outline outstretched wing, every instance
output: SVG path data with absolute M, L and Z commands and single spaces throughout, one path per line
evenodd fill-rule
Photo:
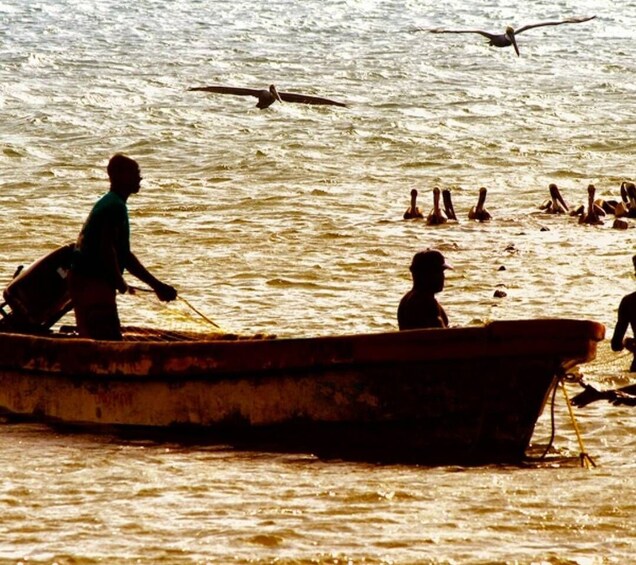
M 187 90 L 192 91 L 201 91 L 225 94 L 242 95 L 249 95 L 259 97 L 262 90 L 237 87 L 218 86 L 214 86 L 192 87 Z
M 590 16 L 592 17 L 571 18 L 559 21 L 553 21 L 527 25 L 515 30 L 515 34 L 518 34 L 524 31 L 534 28 L 546 26 L 553 26 L 565 24 L 578 23 L 589 21 L 596 18 L 596 16 Z
M 451 33 L 455 34 L 462 33 L 475 33 L 483 36 L 488 39 L 492 39 L 499 34 L 495 34 L 480 30 L 454 30 L 442 29 L 436 28 L 438 29 L 434 29 L 428 30 L 432 33 Z
M 326 98 L 308 95 L 285 92 L 279 92 L 279 95 L 282 100 L 286 102 L 300 103 L 320 105 L 333 105 L 342 107 L 346 107 L 346 104 Z

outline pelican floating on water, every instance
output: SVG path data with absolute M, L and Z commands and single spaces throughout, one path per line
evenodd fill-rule
M 480 30 L 462 30 L 434 29 L 428 30 L 433 33 L 477 33 L 487 38 L 489 46 L 504 47 L 513 46 L 517 55 L 520 55 L 516 40 L 516 35 L 533 28 L 548 26 L 586 22 L 595 18 L 596 16 L 591 17 L 569 18 L 564 20 L 543 22 L 534 24 L 526 25 L 515 30 L 512 26 L 508 26 L 503 34 L 496 34 Z
M 481 187 L 479 191 L 479 195 L 477 205 L 471 208 L 468 214 L 468 218 L 472 220 L 477 220 L 483 222 L 491 220 L 492 218 L 491 214 L 484 208 L 484 204 L 486 199 L 487 194 L 487 190 L 485 187 Z
M 429 214 L 426 221 L 427 225 L 438 225 L 446 223 L 448 219 L 445 213 L 441 210 L 440 205 L 440 190 L 437 186 L 433 190 L 433 208 Z
M 418 207 L 416 202 L 418 193 L 416 189 L 412 189 L 410 195 L 411 193 L 411 201 L 410 205 L 405 212 L 403 216 L 404 219 L 414 219 L 418 218 L 420 219 L 424 217 L 422 212 L 420 208 Z
M 443 203 L 444 207 L 444 211 L 449 220 L 457 221 L 457 219 L 451 197 L 451 193 L 449 189 L 443 189 L 442 192 Z
M 596 225 L 600 225 L 604 223 L 599 214 L 599 210 L 604 213 L 595 203 L 595 187 L 592 183 L 588 187 L 588 203 L 587 212 L 585 212 L 580 216 L 579 221 L 580 224 Z
M 625 216 L 632 217 L 636 217 L 636 187 L 635 183 L 623 181 L 620 187 L 621 200 L 615 208 L 614 212 L 617 218 Z
M 219 86 L 215 85 L 189 88 L 188 91 L 201 91 L 215 93 L 245 96 L 255 96 L 258 100 L 256 107 L 264 109 L 272 105 L 275 101 L 311 104 L 316 105 L 332 105 L 346 107 L 345 103 L 340 102 L 325 98 L 316 96 L 285 92 L 279 92 L 273 83 L 268 89 L 254 89 L 237 87 Z
M 556 184 L 552 183 L 549 186 L 550 200 L 546 201 L 540 208 L 546 213 L 551 214 L 564 214 L 568 212 L 569 208 L 562 196 Z

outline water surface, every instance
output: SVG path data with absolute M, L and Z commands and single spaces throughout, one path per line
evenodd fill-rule
M 585 203 L 587 184 L 594 183 L 600 196 L 617 198 L 620 182 L 634 179 L 636 107 L 635 52 L 636 2 L 587 1 L 400 1 L 251 2 L 42 0 L 38 2 L 5 1 L 0 4 L 0 250 L 0 275 L 8 283 L 17 265 L 26 264 L 76 236 L 93 202 L 107 189 L 106 160 L 120 150 L 139 160 L 144 178 L 141 193 L 129 200 L 135 252 L 158 277 L 175 285 L 185 299 L 228 331 L 307 335 L 394 330 L 397 301 L 410 286 L 408 264 L 414 252 L 428 246 L 440 248 L 454 265 L 441 298 L 454 326 L 542 316 L 592 318 L 612 329 L 619 298 L 636 287 L 633 275 L 634 223 L 626 231 L 578 225 L 576 219 L 541 215 L 538 209 L 553 181 L 572 205 Z M 626 563 L 635 552 L 634 409 L 598 404 L 575 411 L 586 447 L 599 465 L 591 471 L 577 466 L 578 443 L 559 396 L 553 462 L 518 468 L 428 468 L 321 462 L 312 458 L 117 441 L 113 438 L 59 435 L 33 425 L 1 426 L 0 558 L 9 563 L 249 563 Z M 190 85 L 221 84 L 260 88 L 272 83 L 282 90 L 325 96 L 346 102 L 347 108 L 278 104 L 261 112 L 255 99 L 188 92 Z M 120 300 L 125 322 L 209 329 L 183 302 L 163 307 L 146 294 Z M 592 22 L 531 30 L 519 35 L 520 58 L 510 49 L 489 48 L 479 35 L 436 35 L 421 31 L 438 26 L 502 31 L 504 27 L 596 13 Z M 413 187 L 420 191 L 420 205 L 428 213 L 434 187 L 451 188 L 459 222 L 438 227 L 401 219 Z M 629 383 L 629 357 L 613 354 L 603 341 L 597 362 L 582 368 L 586 380 L 605 387 Z M 492 223 L 479 225 L 466 219 L 480 186 L 487 186 Z M 549 414 L 543 415 L 534 442 L 544 446 L 550 435 Z

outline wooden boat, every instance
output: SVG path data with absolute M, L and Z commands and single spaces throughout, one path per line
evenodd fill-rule
M 122 342 L 93 341 L 53 332 L 39 336 L 9 331 L 0 332 L 0 411 L 4 416 L 75 428 L 219 443 L 243 448 L 312 453 L 326 458 L 431 464 L 448 463 L 475 464 L 522 461 L 551 388 L 566 371 L 595 357 L 597 342 L 604 338 L 605 328 L 597 322 L 565 319 L 495 321 L 479 327 L 403 331 L 372 334 L 279 339 L 171 334 L 172 341 L 164 341 L 161 332 L 149 335 L 131 327 Z
M 74 245 L 68 243 L 18 272 L 3 293 L 5 301 L 0 307 L 0 413 L 8 418 L 38 421 L 65 428 L 98 430 L 189 441 L 219 442 L 240 447 L 306 452 L 324 457 L 424 463 L 464 463 L 521 462 L 549 393 L 562 375 L 577 364 L 594 359 L 597 342 L 604 338 L 605 327 L 593 321 L 550 319 L 493 322 L 481 327 L 418 330 L 372 334 L 279 339 L 153 331 L 128 327 L 121 342 L 84 340 L 58 329 L 49 330 L 72 307 L 65 280 Z

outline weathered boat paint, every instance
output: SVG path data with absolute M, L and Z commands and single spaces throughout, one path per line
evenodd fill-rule
M 451 462 L 520 462 L 531 440 L 534 427 L 557 377 L 577 364 L 594 359 L 597 341 L 604 339 L 604 326 L 590 321 L 547 319 L 493 322 L 481 327 L 406 331 L 359 335 L 288 339 L 205 340 L 173 342 L 101 342 L 68 337 L 41 337 L 8 333 L 0 334 L 0 410 L 7 416 L 83 428 L 161 435 L 259 448 L 309 452 L 328 457 L 426 463 Z

